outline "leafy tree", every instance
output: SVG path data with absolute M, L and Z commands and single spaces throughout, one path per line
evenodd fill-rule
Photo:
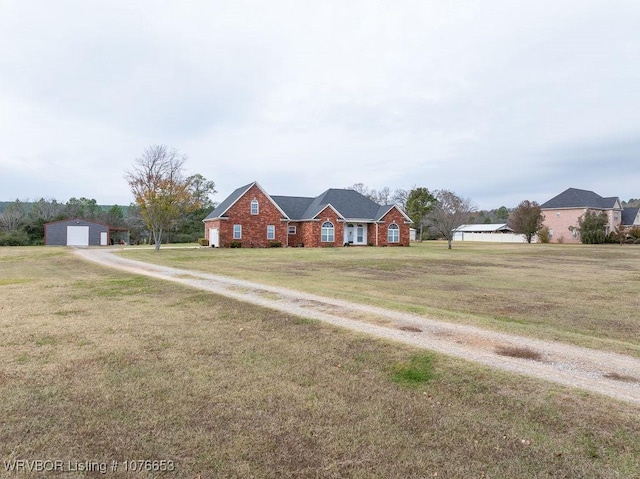
M 509 211 L 505 206 L 500 206 L 495 212 L 495 219 L 498 221 L 502 221 L 507 222 L 510 216 Z
M 90 199 L 83 197 L 79 198 L 72 197 L 67 202 L 65 206 L 65 215 L 69 218 L 100 219 L 98 217 L 102 212 L 95 199 Z
M 214 203 L 211 197 L 216 193 L 214 182 L 205 178 L 205 177 L 200 174 L 196 174 L 191 176 L 187 179 L 192 200 L 196 209 L 200 208 L 209 210 L 214 208 Z
M 49 199 L 41 198 L 31 205 L 25 230 L 29 236 L 31 244 L 42 244 L 44 237 L 44 224 L 66 218 L 65 211 L 65 205 L 57 202 L 55 199 Z
M 423 229 L 428 215 L 435 205 L 436 199 L 426 187 L 414 187 L 408 194 L 406 202 L 406 213 L 411 219 L 414 225 L 419 231 L 419 241 L 422 242 L 423 233 Z
M 125 223 L 129 231 L 131 244 L 145 244 L 149 238 L 150 233 L 144 220 L 143 220 L 140 208 L 136 203 L 132 203 L 128 206 L 125 218 Z
M 508 223 L 510 228 L 513 229 L 516 234 L 524 235 L 527 243 L 531 243 L 532 239 L 543 226 L 544 217 L 540 206 L 536 201 L 523 200 L 514 210 L 510 216 Z
M 111 226 L 123 226 L 125 222 L 125 215 L 123 210 L 120 206 L 116 204 L 111 206 L 104 216 L 105 216 L 105 223 Z
M 140 209 L 140 214 L 153 236 L 156 250 L 160 249 L 163 236 L 174 224 L 180 217 L 201 206 L 198 199 L 194 197 L 193 177 L 185 178 L 183 171 L 186 156 L 179 154 L 177 150 L 169 150 L 165 145 L 154 145 L 146 149 L 141 156 L 135 160 L 133 169 L 127 172 L 126 177 L 136 202 Z
M 435 194 L 436 204 L 427 216 L 430 225 L 444 237 L 448 243 L 448 249 L 452 249 L 452 241 L 455 233 L 455 229 L 468 222 L 471 215 L 476 209 L 470 199 L 460 197 L 448 190 L 438 190 Z
M 578 230 L 580 234 L 581 242 L 584 244 L 602 244 L 606 242 L 606 227 L 608 223 L 608 219 L 607 214 L 603 211 L 598 212 L 591 210 L 587 210 L 578 220 Z

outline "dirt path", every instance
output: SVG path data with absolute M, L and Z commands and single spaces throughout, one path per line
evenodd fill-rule
M 640 405 L 640 359 L 554 342 L 539 340 L 486 330 L 470 326 L 432 320 L 419 316 L 305 293 L 211 274 L 156 265 L 128 259 L 113 254 L 112 250 L 98 249 L 76 249 L 76 255 L 108 267 L 171 281 L 265 307 L 300 316 L 320 320 L 334 325 L 481 363 L 490 366 L 602 394 Z M 505 348 L 528 349 L 537 359 L 527 359 L 505 355 Z

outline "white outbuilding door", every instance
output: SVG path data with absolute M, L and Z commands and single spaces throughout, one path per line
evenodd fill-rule
M 67 246 L 89 246 L 89 226 L 67 226 Z
M 106 246 L 108 243 L 108 233 L 106 232 L 101 232 L 100 235 L 100 245 L 102 246 Z
M 209 242 L 210 246 L 215 247 L 219 247 L 219 232 L 218 228 L 210 228 L 209 231 Z

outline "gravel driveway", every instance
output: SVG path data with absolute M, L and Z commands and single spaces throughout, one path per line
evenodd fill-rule
M 475 327 L 432 320 L 419 316 L 305 293 L 211 274 L 156 265 L 123 258 L 106 249 L 76 249 L 74 253 L 83 258 L 111 268 L 171 281 L 298 316 L 315 319 L 338 326 L 481 363 L 493 367 L 599 393 L 640 406 L 640 359 L 618 354 L 578 347 L 557 342 L 539 340 L 481 329 Z M 528 351 L 535 360 L 505 355 L 509 348 Z

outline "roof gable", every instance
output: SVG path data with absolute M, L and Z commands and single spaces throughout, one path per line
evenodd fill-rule
M 402 214 L 405 219 L 405 222 L 410 223 L 414 223 L 411 219 L 396 203 L 391 205 L 386 205 L 380 206 L 378 212 L 376 216 L 376 220 L 379 221 L 390 212 L 394 208 L 398 210 Z
M 223 217 L 232 206 L 254 186 L 255 186 L 276 206 L 283 216 L 288 217 L 287 213 L 281 207 L 256 181 L 238 188 L 232 193 L 206 217 L 203 221 L 215 219 Z
M 540 205 L 542 209 L 580 208 L 616 209 L 621 209 L 618 197 L 610 197 L 604 198 L 592 191 L 573 188 L 569 188 L 555 197 Z
M 223 217 L 230 207 L 238 201 L 256 182 L 251 183 L 238 188 L 233 192 L 214 209 L 204 220 L 204 221 L 218 218 Z

